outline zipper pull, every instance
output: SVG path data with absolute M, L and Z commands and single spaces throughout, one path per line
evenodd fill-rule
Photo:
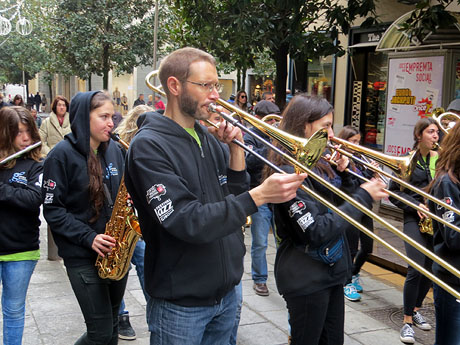
M 200 147 L 201 157 L 204 158 L 204 154 L 203 150 L 201 146 L 198 147 Z
M 325 254 L 328 255 L 329 255 L 329 248 L 326 248 L 325 250 Z

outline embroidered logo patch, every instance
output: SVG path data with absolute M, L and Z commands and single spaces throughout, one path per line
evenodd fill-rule
M 25 172 L 16 172 L 18 173 L 14 173 L 12 177 L 10 178 L 9 183 L 17 183 L 25 185 L 27 185 L 27 179 L 25 175 Z
M 118 169 L 112 165 L 114 164 L 110 162 L 106 168 L 106 174 L 105 179 L 109 179 L 111 175 L 112 176 L 117 176 L 118 174 Z
M 44 182 L 43 187 L 48 190 L 54 190 L 56 186 L 56 182 L 50 179 L 49 179 L 45 181 Z
M 41 173 L 38 178 L 38 181 L 34 184 L 38 187 L 41 187 L 42 186 L 43 174 Z
M 45 196 L 44 204 L 49 204 L 53 202 L 54 194 L 52 193 L 46 193 Z
M 166 189 L 164 185 L 162 184 L 155 184 L 147 190 L 146 195 L 147 203 L 150 204 L 153 199 L 158 199 L 156 200 L 161 201 L 161 196 L 165 195 L 166 193 Z
M 442 199 L 442 201 L 450 206 L 453 206 L 453 201 L 451 197 L 446 197 Z M 439 210 L 444 206 L 442 206 L 438 204 L 437 205 L 437 209 Z
M 173 205 L 171 199 L 169 199 L 158 205 L 154 210 L 156 215 L 160 222 L 161 223 L 169 217 L 174 211 Z
M 314 223 L 314 219 L 309 211 L 308 213 L 304 215 L 297 220 L 297 222 L 302 230 L 305 232 L 306 229 L 313 223 Z
M 443 220 L 445 220 L 445 221 L 450 223 L 454 222 L 455 216 L 454 212 L 452 211 L 446 211 L 442 216 Z
M 219 183 L 221 186 L 227 183 L 227 175 L 219 175 L 218 180 L 219 178 Z
M 289 215 L 292 219 L 296 213 L 302 214 L 302 212 L 306 207 L 303 201 L 296 201 L 290 206 L 289 211 Z

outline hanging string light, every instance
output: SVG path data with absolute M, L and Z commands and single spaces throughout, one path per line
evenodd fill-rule
M 11 22 L 17 17 L 18 19 L 16 23 L 16 31 L 20 34 L 25 36 L 30 34 L 33 29 L 32 23 L 21 15 L 21 10 L 23 6 L 24 1 L 20 0 L 14 5 L 8 8 L 2 9 L 0 11 L 0 36 L 6 36 L 11 32 L 12 26 Z M 9 13 L 13 13 L 9 17 L 8 16 Z

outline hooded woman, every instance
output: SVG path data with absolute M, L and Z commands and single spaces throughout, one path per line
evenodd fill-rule
M 87 326 L 87 332 L 78 339 L 75 344 L 117 344 L 118 336 L 118 312 L 127 281 L 127 276 L 118 281 L 101 279 L 98 275 L 95 263 L 97 256 L 109 253 L 114 246 L 115 241 L 113 237 L 104 234 L 106 222 L 111 218 L 112 209 L 122 177 L 124 158 L 120 148 L 110 138 L 113 125 L 112 117 L 115 112 L 111 97 L 101 92 L 83 92 L 76 95 L 70 104 L 70 120 L 72 133 L 66 136 L 48 155 L 44 165 L 44 182 L 43 186 L 44 208 L 44 215 L 50 227 L 57 245 L 59 254 L 63 259 L 72 288 L 77 298 Z

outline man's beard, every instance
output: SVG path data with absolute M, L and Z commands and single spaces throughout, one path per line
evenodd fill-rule
M 179 107 L 182 113 L 183 113 L 197 120 L 207 120 L 209 117 L 209 113 L 203 114 L 199 111 L 198 105 L 198 101 L 194 100 L 186 91 L 180 96 L 179 101 Z

